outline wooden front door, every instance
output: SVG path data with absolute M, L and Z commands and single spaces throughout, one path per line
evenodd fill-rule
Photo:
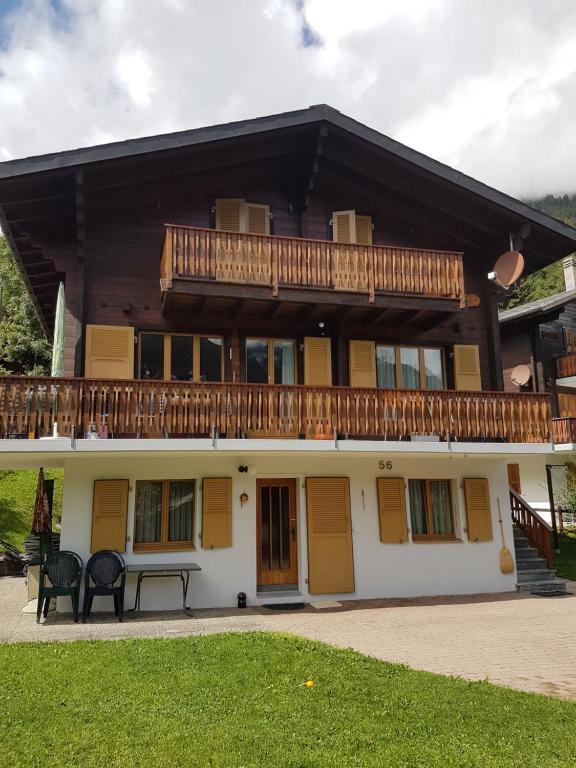
M 297 554 L 296 483 L 296 479 L 258 479 L 257 484 L 257 581 L 258 587 L 269 586 L 291 586 L 296 588 L 298 583 Z

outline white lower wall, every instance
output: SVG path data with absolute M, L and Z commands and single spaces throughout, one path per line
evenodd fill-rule
M 405 454 L 361 455 L 262 455 L 237 458 L 207 454 L 160 456 L 82 456 L 65 460 L 65 472 L 61 548 L 75 551 L 87 562 L 90 548 L 93 480 L 128 477 L 130 484 L 126 562 L 131 563 L 194 561 L 201 566 L 202 572 L 192 574 L 189 603 L 193 607 L 234 607 L 238 591 L 246 591 L 249 605 L 258 602 L 256 585 L 256 481 L 258 477 L 297 477 L 299 585 L 303 600 L 397 597 L 507 591 L 515 589 L 516 574 L 503 575 L 499 568 L 500 535 L 497 502 L 500 498 L 506 543 L 513 550 L 506 468 L 507 458 L 464 456 L 416 457 Z M 309 595 L 307 581 L 306 510 L 304 480 L 306 476 L 336 475 L 350 477 L 355 579 L 355 593 L 340 595 Z M 432 543 L 380 544 L 376 487 L 377 476 L 452 480 L 458 542 Z M 136 479 L 196 479 L 197 495 L 195 518 L 196 550 L 185 552 L 135 554 L 132 550 L 132 534 L 134 522 L 134 491 Z M 201 526 L 201 481 L 203 476 L 231 476 L 233 480 L 233 546 L 227 549 L 202 550 L 199 538 Z M 462 482 L 463 477 L 487 477 L 490 483 L 492 510 L 493 541 L 480 543 L 468 542 L 465 530 L 466 522 Z M 176 579 L 150 579 L 143 583 L 142 609 L 171 609 L 181 607 L 181 587 Z M 130 573 L 127 584 L 127 607 L 133 606 L 136 576 Z M 111 609 L 111 598 L 95 598 L 94 609 Z M 392 461 L 391 470 L 379 470 L 379 460 Z M 248 493 L 249 502 L 241 508 L 240 494 Z M 240 474 L 237 467 L 248 463 L 249 474 Z M 61 599 L 59 609 L 68 609 L 68 599 Z M 545 458 L 534 457 L 543 466 Z

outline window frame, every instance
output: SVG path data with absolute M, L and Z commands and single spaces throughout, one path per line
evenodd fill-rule
M 174 333 L 168 332 L 142 330 L 138 332 L 138 375 L 141 380 L 142 356 L 142 345 L 141 340 L 143 335 L 153 335 L 163 337 L 163 379 L 144 379 L 147 381 L 172 381 L 176 383 L 184 383 L 188 382 L 201 383 L 222 383 L 225 379 L 225 358 L 224 354 L 225 338 L 223 334 L 206 334 Z M 219 339 L 222 341 L 221 348 L 221 375 L 220 382 L 203 382 L 200 378 L 200 342 L 202 338 L 213 339 Z M 178 379 L 173 380 L 171 377 L 171 337 L 186 337 L 192 339 L 192 378 L 188 380 Z
M 268 370 L 268 385 L 277 386 L 296 386 L 298 383 L 298 353 L 297 340 L 292 337 L 286 337 L 246 336 L 244 340 L 244 361 L 245 383 L 253 384 L 257 386 L 257 383 L 248 381 L 248 341 L 267 341 Z M 274 342 L 291 342 L 293 346 L 294 358 L 294 384 L 286 385 L 279 384 L 274 381 L 274 357 L 273 352 L 274 346 Z
M 447 390 L 446 362 L 445 349 L 440 346 L 422 346 L 406 344 L 402 344 L 398 345 L 384 342 L 375 342 L 376 376 L 378 371 L 377 364 L 378 347 L 383 347 L 395 350 L 394 354 L 396 389 L 408 389 L 402 384 L 401 353 L 401 349 L 416 349 L 418 352 L 419 370 L 419 387 L 415 389 L 422 389 L 430 392 Z M 426 387 L 425 359 L 424 354 L 425 349 L 440 352 L 443 386 L 438 389 L 430 389 Z M 377 384 L 377 388 L 382 388 Z
M 197 484 L 194 478 L 172 478 L 167 480 L 153 479 L 145 479 L 137 480 L 135 484 L 133 532 L 133 552 L 137 553 L 152 552 L 188 551 L 195 550 Z M 162 497 L 160 533 L 160 542 L 136 542 L 136 531 L 138 511 L 138 486 L 143 483 L 162 483 Z M 192 539 L 185 541 L 168 542 L 169 516 L 169 501 L 170 483 L 176 483 L 183 482 L 192 483 L 193 489 L 192 518 Z
M 452 480 L 445 478 L 407 478 L 408 489 L 408 510 L 412 540 L 413 542 L 426 541 L 452 541 L 457 540 L 455 522 L 454 495 L 452 485 Z M 448 534 L 440 534 L 432 532 L 432 511 L 430 482 L 443 482 L 447 484 L 448 488 L 450 515 L 452 532 Z M 423 489 L 424 509 L 428 533 L 422 534 L 413 533 L 412 510 L 410 502 L 410 482 L 418 482 L 423 483 Z

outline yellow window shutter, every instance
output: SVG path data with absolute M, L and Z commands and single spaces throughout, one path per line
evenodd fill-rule
M 356 223 L 355 210 L 343 211 L 333 212 L 332 217 L 333 241 L 341 243 L 352 243 L 356 242 Z
M 372 232 L 373 234 L 372 223 L 372 217 L 365 215 L 356 215 L 355 217 L 356 243 L 364 245 L 372 245 L 373 241 Z
M 331 342 L 330 338 L 324 337 L 304 337 L 304 383 L 308 386 L 332 386 Z
M 509 485 L 516 493 L 521 494 L 521 489 L 520 474 L 519 465 L 516 463 L 512 464 L 508 464 L 507 467 Z
M 246 215 L 246 231 L 252 234 L 269 235 L 269 223 L 270 219 L 269 214 L 269 206 L 260 204 L 246 203 L 245 207 Z
M 455 389 L 463 391 L 481 391 L 482 388 L 479 355 L 479 347 L 476 345 L 454 345 L 454 367 Z
M 216 207 L 215 226 L 216 229 L 232 232 L 241 232 L 246 231 L 245 222 L 245 218 L 244 199 L 225 198 L 216 200 L 215 209 Z
M 371 387 L 373 388 L 377 386 L 376 375 L 376 357 L 375 342 L 369 340 L 365 341 L 350 340 L 349 345 L 349 360 L 350 382 L 350 387 Z
M 86 378 L 117 379 L 132 379 L 134 375 L 134 328 L 127 326 L 115 326 L 93 325 L 88 324 L 85 331 L 86 335 L 85 374 Z
M 308 530 L 308 576 L 310 594 L 320 594 L 348 593 L 354 591 L 354 575 L 351 524 L 349 479 L 345 477 L 315 477 L 306 479 L 307 516 Z
M 202 548 L 223 548 L 232 546 L 232 478 L 203 478 L 202 485 L 203 490 L 202 499 L 202 513 L 203 517 L 202 528 Z
M 464 489 L 467 519 L 468 540 L 477 542 L 492 540 L 492 527 L 490 497 L 488 480 L 484 478 L 466 478 L 464 481 Z
M 94 481 L 91 542 L 90 551 L 93 553 L 103 549 L 108 549 L 123 553 L 126 548 L 126 531 L 129 481 L 122 479 Z
M 380 541 L 384 543 L 403 543 L 408 541 L 407 515 L 406 510 L 405 484 L 403 478 L 378 478 L 377 482 Z

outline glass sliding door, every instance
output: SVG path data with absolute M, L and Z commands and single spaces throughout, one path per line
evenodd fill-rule
M 440 349 L 434 349 L 424 348 L 422 350 L 424 367 L 425 385 L 425 389 L 444 389 L 444 379 L 442 359 L 442 353 Z
M 273 350 L 273 358 L 274 368 L 273 383 L 291 385 L 295 384 L 295 353 L 293 341 L 276 340 L 272 342 Z
M 295 345 L 294 340 L 258 339 L 246 339 L 246 380 L 250 383 L 263 383 L 292 385 L 296 383 Z
M 399 353 L 400 358 L 401 380 L 400 387 L 408 389 L 415 389 L 420 388 L 420 361 L 418 348 L 401 347 Z
M 162 380 L 164 377 L 164 336 L 161 334 L 143 333 L 140 337 L 140 378 L 145 379 Z
M 199 337 L 199 381 L 215 382 L 222 381 L 223 377 L 222 373 L 223 345 L 223 339 L 216 337 Z
M 378 345 L 376 348 L 376 362 L 377 386 L 381 388 L 391 389 L 396 388 L 396 355 L 395 348 L 391 347 Z
M 246 378 L 247 382 L 252 383 L 267 384 L 269 380 L 268 347 L 268 341 L 264 339 L 246 339 Z
M 193 337 L 181 335 L 171 335 L 170 340 L 171 353 L 170 362 L 170 380 L 190 381 L 193 377 Z

